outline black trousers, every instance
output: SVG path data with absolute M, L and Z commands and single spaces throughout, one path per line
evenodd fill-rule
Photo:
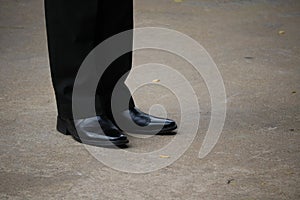
M 94 47 L 106 39 L 116 34 L 133 28 L 133 0 L 127 0 L 116 1 L 110 0 L 45 0 L 45 6 L 46 22 L 48 45 L 51 75 L 57 103 L 58 115 L 63 118 L 72 118 L 72 94 L 74 82 L 76 76 L 79 68 L 85 58 Z M 132 53 L 130 52 L 120 57 L 112 63 L 102 76 L 97 91 L 95 97 L 97 114 L 111 114 L 111 109 L 110 100 L 112 91 L 119 78 L 131 69 L 132 61 Z M 133 100 L 131 100 L 129 106 L 134 106 Z M 127 87 L 124 87 L 127 93 L 130 93 Z

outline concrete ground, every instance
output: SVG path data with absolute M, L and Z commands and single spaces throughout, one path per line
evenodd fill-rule
M 150 62 L 164 63 L 179 71 L 189 79 L 198 97 L 202 116 L 197 136 L 192 144 L 182 157 L 170 166 L 151 173 L 141 174 L 126 173 L 111 169 L 94 158 L 82 144 L 77 143 L 69 137 L 62 135 L 55 130 L 56 114 L 54 95 L 51 85 L 46 45 L 43 0 L 0 0 L 0 85 L 0 128 L 0 199 L 7 199 L 300 199 L 300 156 L 299 149 L 300 135 L 300 103 L 299 99 L 300 89 L 300 47 L 300 2 L 296 0 L 188 0 L 179 1 L 169 0 L 139 0 L 135 2 L 135 21 L 137 27 L 152 26 L 171 28 L 189 35 L 205 47 L 216 63 L 223 77 L 227 95 L 227 116 L 223 132 L 217 144 L 211 153 L 203 159 L 198 159 L 198 153 L 207 129 L 210 115 L 209 96 L 204 82 L 185 61 L 171 54 L 150 50 L 140 51 L 135 54 L 135 66 Z M 138 105 L 146 111 L 154 103 L 165 104 L 170 116 L 179 121 L 180 114 L 175 96 L 163 88 L 149 85 L 142 88 L 135 93 L 135 98 Z M 149 139 L 141 139 L 130 137 L 129 151 L 142 152 L 152 151 L 167 144 L 175 136 L 156 136 Z

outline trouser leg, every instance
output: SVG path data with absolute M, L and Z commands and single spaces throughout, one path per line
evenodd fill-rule
M 133 29 L 133 0 L 124 0 L 116 2 L 112 1 L 103 0 L 99 5 L 99 13 L 97 23 L 97 42 L 99 43 L 108 38 L 116 34 L 124 31 Z M 107 114 L 111 116 L 111 100 L 112 92 L 116 84 L 122 76 L 121 84 L 119 90 L 117 98 L 119 103 L 124 103 L 122 102 L 128 100 L 131 95 L 129 90 L 124 83 L 127 76 L 123 75 L 130 71 L 132 64 L 132 52 L 129 52 L 121 56 L 110 65 L 104 73 L 101 79 L 101 85 L 105 94 L 98 93 L 97 95 L 102 95 L 104 98 L 105 105 L 104 107 Z M 128 45 L 124 48 L 132 49 L 132 39 L 133 41 L 132 34 L 124 38 L 124 40 L 128 40 L 130 42 L 123 42 L 123 45 Z M 132 98 L 128 105 L 131 107 L 135 105 Z M 113 106 L 118 107 L 116 104 Z M 128 102 L 124 102 L 127 105 Z
M 97 0 L 45 0 L 45 6 L 47 33 L 49 54 L 50 65 L 52 80 L 57 102 L 58 115 L 64 118 L 72 118 L 72 94 L 75 77 L 82 62 L 88 54 L 98 43 L 111 36 L 119 32 L 132 28 L 133 24 L 132 13 L 132 0 L 125 0 L 118 2 L 118 5 L 114 5 L 111 1 Z M 101 114 L 105 112 L 102 108 L 108 108 L 112 89 L 118 78 L 131 69 L 131 52 L 120 58 L 112 64 L 101 79 L 103 90 L 98 90 L 97 95 L 101 98 L 106 99 L 104 104 L 96 111 Z M 96 105 L 100 103 L 99 100 Z

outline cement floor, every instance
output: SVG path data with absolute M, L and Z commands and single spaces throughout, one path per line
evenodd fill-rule
M 0 160 L 0 199 L 7 199 L 229 199 L 300 199 L 299 188 L 300 103 L 299 99 L 300 87 L 300 53 L 300 2 L 296 0 L 240 0 L 185 0 L 178 2 L 171 0 L 140 0 L 135 2 L 135 27 L 156 26 L 174 29 L 190 36 L 204 46 L 216 63 L 224 80 L 227 97 L 227 115 L 225 125 L 219 141 L 211 153 L 202 160 L 197 156 L 210 120 L 210 100 L 205 84 L 189 64 L 171 54 L 152 50 L 136 52 L 134 58 L 135 66 L 145 63 L 152 62 L 167 64 L 180 72 L 188 78 L 198 97 L 201 110 L 201 120 L 197 136 L 186 153 L 170 166 L 151 173 L 141 174 L 126 173 L 114 170 L 95 159 L 82 144 L 77 143 L 70 137 L 65 136 L 55 131 L 56 113 L 54 94 L 51 84 L 47 52 L 43 4 L 43 0 L 0 0 L 0 117 Z M 145 111 L 153 104 L 158 103 L 165 104 L 170 116 L 179 121 L 180 114 L 176 100 L 172 94 L 159 87 L 149 86 L 142 88 L 135 93 L 136 103 Z M 175 136 L 156 136 L 150 139 L 141 139 L 130 137 L 130 152 L 145 152 L 154 150 L 167 144 Z

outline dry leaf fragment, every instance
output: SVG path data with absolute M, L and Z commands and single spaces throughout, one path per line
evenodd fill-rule
M 170 158 L 170 156 L 166 155 L 160 155 L 160 158 Z
M 277 127 L 269 127 L 268 129 L 269 131 L 277 129 Z

